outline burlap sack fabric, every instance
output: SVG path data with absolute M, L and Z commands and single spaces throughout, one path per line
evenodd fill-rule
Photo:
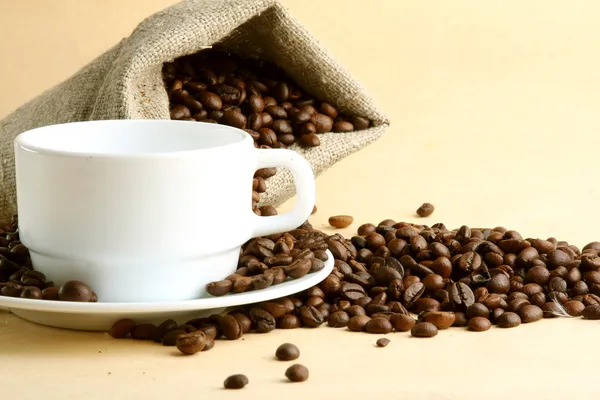
M 0 174 L 0 217 L 6 218 L 16 213 L 13 140 L 21 132 L 41 126 L 76 121 L 110 119 L 169 119 L 169 102 L 161 74 L 163 63 L 194 53 L 219 42 L 228 50 L 239 54 L 254 55 L 279 64 L 302 88 L 316 97 L 336 105 L 341 111 L 366 117 L 374 121 L 374 128 L 350 133 L 329 133 L 320 135 L 321 146 L 304 150 L 295 145 L 291 148 L 299 152 L 309 161 L 316 176 L 341 159 L 364 147 L 381 136 L 388 125 L 388 120 L 361 86 L 342 68 L 313 36 L 275 0 L 187 0 L 153 15 L 140 23 L 133 33 L 64 82 L 40 95 L 0 121 L 0 148 L 2 159 Z M 263 204 L 278 205 L 295 195 L 293 177 L 284 169 L 268 180 L 268 191 L 260 197 Z

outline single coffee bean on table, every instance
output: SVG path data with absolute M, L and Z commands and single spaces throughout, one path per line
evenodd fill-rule
M 302 382 L 306 381 L 309 377 L 309 373 L 308 369 L 304 366 L 300 364 L 294 364 L 288 368 L 285 372 L 285 376 L 292 382 Z
M 297 359 L 300 355 L 300 351 L 296 345 L 289 343 L 284 343 L 278 347 L 275 354 L 276 358 L 282 361 L 289 361 Z
M 330 225 L 334 227 L 335 228 L 341 229 L 345 228 L 349 226 L 353 223 L 354 219 L 352 216 L 348 215 L 336 215 L 338 216 L 334 216 L 330 217 L 328 221 Z
M 416 212 L 419 217 L 427 217 L 431 215 L 434 211 L 434 206 L 430 203 L 423 203 L 417 210 Z
M 118 339 L 126 337 L 133 331 L 136 326 L 136 322 L 131 319 L 121 319 L 113 324 L 109 332 L 110 336 L 114 338 Z
M 376 345 L 378 347 L 385 347 L 390 343 L 390 339 L 385 338 L 381 338 L 377 340 Z
M 481 332 L 489 330 L 491 327 L 491 322 L 487 318 L 479 316 L 475 316 L 470 319 L 467 326 L 469 330 L 477 332 Z
M 241 389 L 248 385 L 249 381 L 246 375 L 240 374 L 234 374 L 225 379 L 224 383 L 223 384 L 225 389 Z

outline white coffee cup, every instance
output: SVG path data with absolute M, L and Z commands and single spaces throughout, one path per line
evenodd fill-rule
M 42 127 L 22 133 L 14 140 L 20 240 L 30 250 L 33 266 L 59 285 L 68 280 L 80 280 L 91 286 L 102 302 L 157 302 L 190 300 L 206 296 L 205 285 L 209 282 L 223 279 L 236 269 L 241 245 L 251 238 L 291 230 L 302 224 L 311 213 L 315 199 L 314 175 L 310 166 L 302 156 L 292 150 L 255 148 L 251 136 L 242 130 L 217 124 L 163 120 L 110 120 L 69 123 Z M 297 191 L 296 206 L 291 212 L 279 216 L 259 217 L 251 210 L 252 181 L 255 170 L 268 167 L 285 167 L 293 173 Z

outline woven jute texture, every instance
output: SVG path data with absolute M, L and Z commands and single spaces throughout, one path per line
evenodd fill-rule
M 192 54 L 216 44 L 229 51 L 243 55 L 255 56 L 277 63 L 307 92 L 320 99 L 336 105 L 340 111 L 366 117 L 374 121 L 373 128 L 349 133 L 329 133 L 320 135 L 321 146 L 305 150 L 294 145 L 290 148 L 302 154 L 312 166 L 314 173 L 318 175 L 338 161 L 364 147 L 380 137 L 389 124 L 388 119 L 360 85 L 304 27 L 280 4 L 273 0 L 189 0 L 177 4 L 155 14 L 141 22 L 129 37 L 124 39 L 65 81 L 41 94 L 0 121 L 0 149 L 2 160 L 0 171 L 0 219 L 16 214 L 15 176 L 13 140 L 21 132 L 42 126 L 77 121 L 115 119 L 169 119 L 169 100 L 162 79 L 162 65 L 179 57 Z M 293 196 L 295 191 L 292 175 L 286 170 L 281 170 L 268 181 L 268 191 L 261 196 L 261 203 L 277 206 Z

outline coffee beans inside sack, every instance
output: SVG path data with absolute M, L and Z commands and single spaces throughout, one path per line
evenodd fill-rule
M 0 192 L 0 216 L 7 220 L 17 213 L 15 187 L 13 140 L 20 132 L 47 125 L 77 121 L 115 119 L 178 119 L 221 123 L 248 130 L 258 147 L 289 148 L 303 155 L 318 175 L 341 159 L 361 149 L 381 136 L 390 123 L 364 89 L 304 27 L 280 4 L 273 0 L 189 0 L 172 6 L 147 18 L 127 37 L 65 81 L 41 94 L 0 121 L 0 154 L 2 158 Z M 257 214 L 274 215 L 274 209 L 295 194 L 293 178 L 289 171 L 266 168 L 257 172 L 252 187 L 252 203 Z M 210 195 L 218 196 L 218 190 Z

